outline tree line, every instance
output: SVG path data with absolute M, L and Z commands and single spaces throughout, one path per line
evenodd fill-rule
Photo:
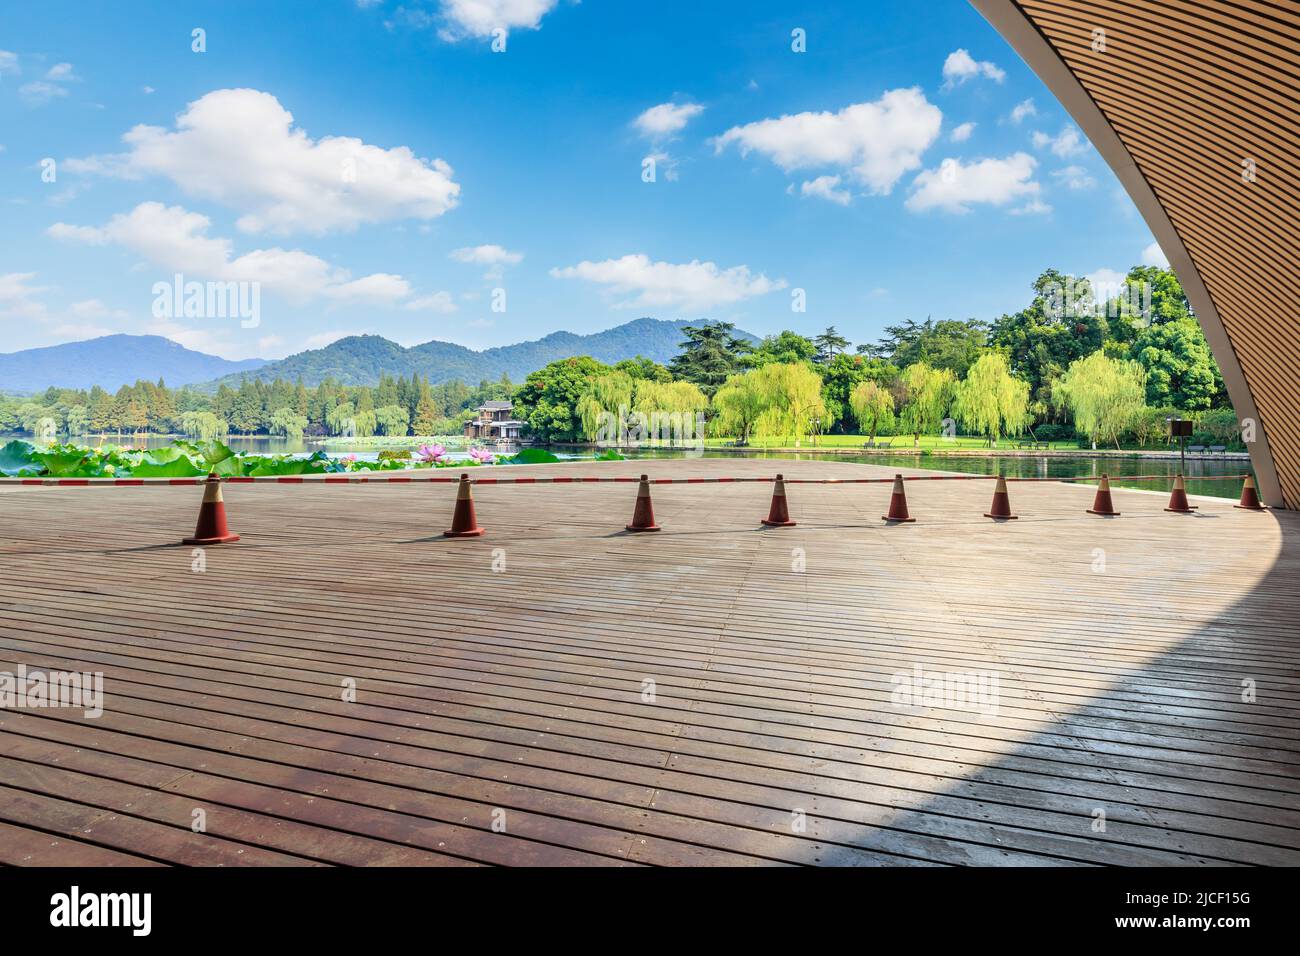
M 886 327 L 879 342 L 854 345 L 833 327 L 809 338 L 788 329 L 757 342 L 737 335 L 733 324 L 707 321 L 686 328 L 679 354 L 666 366 L 639 356 L 609 366 L 585 355 L 564 359 L 533 372 L 517 387 L 507 378 L 470 387 L 456 380 L 432 386 L 426 378 L 382 375 L 376 386 L 344 386 L 328 378 L 318 386 L 246 379 L 236 389 L 224 384 L 215 393 L 144 381 L 110 392 L 51 388 L 33 397 L 0 397 L 0 430 L 39 434 L 177 433 L 203 439 L 232 434 L 388 436 L 459 434 L 480 403 L 511 398 L 528 436 L 543 442 L 595 441 L 611 424 L 659 414 L 701 417 L 712 434 L 745 442 L 768 437 L 802 438 L 817 433 L 924 436 L 955 426 L 993 442 L 1004 436 L 1028 433 L 1037 439 L 1146 444 L 1161 434 L 1169 417 L 1198 418 L 1201 438 L 1234 443 L 1237 427 L 1218 368 L 1176 277 L 1168 269 L 1134 267 L 1117 293 L 1101 302 L 1087 279 L 1048 269 L 1035 280 L 1027 307 L 994 320 L 908 320 Z
M 125 385 L 112 394 L 98 385 L 88 390 L 52 388 L 33 396 L 0 396 L 0 431 L 23 431 L 43 437 L 141 433 L 178 434 L 203 440 L 236 435 L 274 435 L 292 438 L 333 435 L 364 437 L 375 435 L 458 435 L 477 407 L 487 400 L 507 400 L 515 388 L 508 378 L 471 387 L 457 380 L 433 385 L 425 378 L 382 375 L 376 386 L 344 386 L 328 378 L 315 387 L 278 380 L 269 383 L 245 378 L 237 389 L 223 384 L 213 393 L 190 387 L 170 389 L 163 380 Z
M 1166 418 L 1198 418 L 1202 438 L 1234 444 L 1238 427 L 1217 366 L 1175 275 L 1165 268 L 1135 267 L 1109 298 L 1099 298 L 1088 280 L 1048 269 L 1034 281 L 1029 305 L 990 323 L 978 320 L 909 320 L 886 328 L 882 340 L 855 346 L 833 327 L 811 338 L 786 330 L 755 343 L 738 336 L 729 322 L 706 322 L 686 328 L 680 352 L 666 367 L 642 358 L 607 366 L 587 356 L 561 360 L 529 375 L 515 394 L 516 412 L 539 440 L 556 442 L 593 441 L 611 413 L 644 418 L 658 412 L 705 416 L 710 434 L 746 441 L 773 436 L 798 440 L 816 433 L 923 436 L 958 427 L 993 443 L 1004 436 L 1027 434 L 1037 439 L 1146 444 L 1166 431 Z

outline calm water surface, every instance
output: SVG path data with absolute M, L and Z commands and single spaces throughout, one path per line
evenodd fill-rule
M 1078 456 L 1009 457 L 1005 458 L 924 456 L 909 454 L 863 455 L 825 454 L 814 452 L 783 453 L 758 450 L 730 451 L 704 450 L 702 458 L 748 458 L 780 460 L 825 460 L 987 475 L 1002 474 L 1008 477 L 1095 478 L 1107 472 L 1115 486 L 1164 490 L 1169 486 L 1160 481 L 1124 482 L 1125 475 L 1161 475 L 1171 478 L 1180 470 L 1177 459 L 1094 458 Z M 1240 480 L 1207 480 L 1207 476 L 1254 474 L 1247 460 L 1187 460 L 1185 470 L 1188 493 L 1236 499 L 1240 494 Z M 246 437 L 230 436 L 226 442 L 236 451 L 247 454 L 309 454 L 323 447 L 308 440 L 261 436 Z M 674 459 L 702 456 L 689 450 L 643 449 L 621 452 L 631 459 Z M 331 446 L 327 452 L 333 456 L 355 453 L 363 460 L 374 460 L 379 452 L 374 446 Z M 167 446 L 172 439 L 151 435 L 134 439 L 123 437 L 122 443 L 153 448 Z M 590 456 L 567 450 L 556 453 L 563 459 Z M 449 449 L 449 458 L 460 459 L 468 456 L 462 449 Z M 80 439 L 94 446 L 98 439 Z M 103 444 L 116 443 L 109 437 Z M 419 443 L 409 445 L 413 451 Z

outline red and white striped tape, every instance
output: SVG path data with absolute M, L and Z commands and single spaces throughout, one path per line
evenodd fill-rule
M 412 471 L 375 474 L 346 473 L 291 476 L 221 476 L 219 480 L 226 483 L 321 484 L 404 483 L 459 483 L 460 476 L 434 475 Z M 26 478 L 0 477 L 0 486 L 9 485 L 60 487 L 196 486 L 207 483 L 211 478 L 194 476 L 179 478 L 64 478 L 46 477 Z M 639 476 L 522 476 L 494 478 L 469 478 L 472 485 L 624 483 L 640 482 Z M 754 477 L 717 477 L 649 478 L 648 482 L 655 485 L 725 483 L 770 483 L 776 481 L 774 476 Z M 785 484 L 878 484 L 893 483 L 895 476 L 868 478 L 783 478 Z M 903 481 L 997 480 L 998 475 L 902 475 Z M 1100 481 L 1100 476 L 1077 476 L 1073 477 L 1005 477 L 1006 482 L 1054 482 L 1071 483 Z M 1136 475 L 1132 476 L 1113 476 L 1116 482 L 1174 480 L 1172 475 Z M 1192 476 L 1194 480 L 1245 480 L 1247 474 L 1232 475 Z

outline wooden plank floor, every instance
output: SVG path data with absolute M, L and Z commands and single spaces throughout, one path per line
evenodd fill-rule
M 484 539 L 445 541 L 454 488 L 434 485 L 227 486 L 230 521 L 242 542 L 206 549 L 204 570 L 178 541 L 194 527 L 196 488 L 0 489 L 0 667 L 103 672 L 107 702 L 98 720 L 67 708 L 0 710 L 0 864 L 873 865 L 1300 864 L 1300 519 L 1291 513 L 1252 514 L 1204 497 L 1194 517 L 1164 513 L 1165 494 L 1115 491 L 1120 519 L 1090 517 L 1091 486 L 1012 484 L 1016 522 L 985 520 L 991 482 L 910 483 L 911 526 L 883 526 L 889 485 L 789 487 L 794 529 L 762 529 L 768 485 L 661 485 L 653 490 L 659 535 L 626 535 L 634 484 L 485 486 L 475 493 Z M 690 475 L 883 476 L 883 467 L 827 462 L 693 460 L 540 466 L 508 473 Z M 995 674 L 997 707 L 909 707 L 892 693 L 918 666 L 929 675 Z

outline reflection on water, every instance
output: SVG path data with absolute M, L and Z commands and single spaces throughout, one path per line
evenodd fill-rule
M 703 451 L 703 457 L 720 458 L 733 457 L 853 462 L 974 474 L 1002 474 L 1008 477 L 1095 478 L 1108 473 L 1114 486 L 1166 490 L 1168 486 L 1159 481 L 1124 482 L 1124 475 L 1162 475 L 1171 478 L 1180 471 L 1178 459 L 1100 458 L 1069 456 L 984 457 L 980 456 L 924 456 L 912 454 L 881 454 L 867 455 L 777 452 L 754 450 L 724 451 L 711 449 Z M 1185 467 L 1188 493 L 1236 499 L 1240 494 L 1240 482 L 1229 480 L 1203 480 L 1205 476 L 1254 474 L 1248 461 L 1239 459 L 1187 460 Z M 292 439 L 263 436 L 230 436 L 225 440 L 236 451 L 246 454 L 309 454 L 324 447 L 310 439 Z M 646 449 L 620 450 L 627 457 L 644 459 L 701 457 L 691 450 Z M 101 444 L 120 444 L 151 448 L 168 446 L 172 439 L 164 436 L 144 435 L 104 439 Z M 374 460 L 379 452 L 374 446 L 358 445 L 331 445 L 327 450 L 332 457 L 355 453 L 361 460 Z M 562 458 L 588 456 L 592 453 L 572 449 L 555 452 Z M 447 457 L 457 460 L 469 457 L 463 448 L 449 448 Z M 501 454 L 515 454 L 519 445 L 491 449 Z M 93 446 L 101 443 L 97 438 L 83 438 L 77 440 Z M 406 447 L 415 450 L 419 443 L 413 442 Z
M 1172 479 L 1180 470 L 1178 458 L 1098 458 L 1079 456 L 986 457 L 980 456 L 924 456 L 912 454 L 885 454 L 867 455 L 802 453 L 775 453 L 758 450 L 728 451 L 705 450 L 703 458 L 733 457 L 856 462 L 885 466 L 927 469 L 970 474 L 1001 475 L 1008 477 L 1072 478 L 1097 478 L 1104 473 L 1109 475 L 1114 486 L 1164 491 L 1170 486 L 1159 481 L 1123 481 L 1125 475 L 1163 475 Z M 1249 461 L 1243 459 L 1195 460 L 1188 459 L 1184 471 L 1188 493 L 1238 499 L 1241 489 L 1240 481 L 1203 479 L 1207 476 L 1253 474 Z M 643 449 L 628 456 L 642 458 L 677 458 L 690 456 L 684 451 Z

